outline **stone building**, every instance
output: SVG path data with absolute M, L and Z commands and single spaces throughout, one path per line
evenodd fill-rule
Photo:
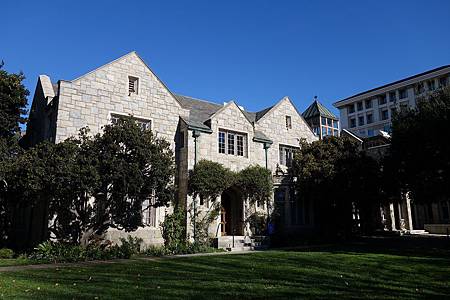
M 289 98 L 285 96 L 272 106 L 256 112 L 247 111 L 233 101 L 221 104 L 172 93 L 168 88 L 135 52 L 132 52 L 73 80 L 60 80 L 55 83 L 46 75 L 39 76 L 30 114 L 30 121 L 27 130 L 27 139 L 33 144 L 43 140 L 48 140 L 57 143 L 77 134 L 80 128 L 88 126 L 93 134 L 101 131 L 103 126 L 125 115 L 132 115 L 143 128 L 149 128 L 159 136 L 168 139 L 175 154 L 177 171 L 176 180 L 179 192 L 177 201 L 189 208 L 193 200 L 187 194 L 187 185 L 188 173 L 197 161 L 204 159 L 218 162 L 233 170 L 240 170 L 251 165 L 261 165 L 273 171 L 275 184 L 274 199 L 282 208 L 284 227 L 298 229 L 311 227 L 313 222 L 311 205 L 299 205 L 291 199 L 290 181 L 286 174 L 287 167 L 292 162 L 293 153 L 302 137 L 311 142 L 317 138 Z M 210 235 L 219 238 L 232 233 L 238 236 L 247 236 L 253 233 L 244 223 L 245 214 L 249 204 L 243 199 L 238 190 L 233 188 L 224 192 L 217 201 L 221 201 L 222 213 L 211 226 Z M 146 244 L 163 243 L 159 225 L 166 215 L 171 212 L 171 207 L 162 207 L 147 211 L 142 214 L 147 226 L 131 234 L 144 238 Z M 126 234 L 116 230 L 108 230 L 108 237 L 115 240 Z M 206 209 L 206 204 L 202 204 L 199 209 Z M 188 221 L 188 234 L 192 231 Z

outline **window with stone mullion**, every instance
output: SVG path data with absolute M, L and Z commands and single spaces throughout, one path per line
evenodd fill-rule
M 227 134 L 228 150 L 228 154 L 233 155 L 234 155 L 236 151 L 235 150 L 236 145 L 235 144 L 235 134 L 233 133 L 228 132 Z

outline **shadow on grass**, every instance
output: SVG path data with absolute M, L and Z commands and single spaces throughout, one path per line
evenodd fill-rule
M 400 236 L 398 237 L 362 237 L 350 241 L 332 244 L 332 246 L 328 245 L 320 245 L 308 247 L 289 247 L 278 249 L 285 251 L 325 251 L 338 253 L 340 252 L 345 253 L 349 252 L 358 253 L 389 254 L 403 256 L 426 257 L 434 258 L 438 257 L 443 258 L 450 258 L 450 239 L 446 237 L 424 236 Z
M 406 248 L 395 249 L 396 244 L 383 245 L 377 241 L 360 241 L 356 244 L 352 244 L 299 251 L 288 250 L 259 252 L 250 254 L 195 257 L 184 257 L 151 261 L 130 261 L 116 264 L 88 266 L 80 268 L 72 268 L 26 271 L 0 274 L 0 293 L 8 298 L 53 299 L 136 299 L 249 299 L 253 298 L 266 299 L 291 299 L 295 298 L 318 299 L 445 299 L 450 293 L 450 262 L 447 256 L 432 255 L 427 251 L 414 255 L 406 255 L 405 250 L 414 245 L 406 244 Z M 447 249 L 441 249 L 445 254 Z

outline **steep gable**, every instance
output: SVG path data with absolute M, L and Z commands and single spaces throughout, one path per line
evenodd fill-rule
M 236 117 L 243 117 L 251 126 L 253 122 L 249 119 L 248 115 L 244 113 L 244 112 L 234 101 L 230 101 L 212 115 L 211 114 L 210 119 L 216 118 L 224 114 L 229 114 L 230 112 Z
M 287 97 L 283 97 L 277 104 L 266 110 L 264 114 L 255 124 L 255 129 L 260 130 L 265 133 L 270 138 L 275 141 L 280 139 L 282 135 L 291 145 L 298 144 L 297 138 L 305 138 L 309 141 L 317 140 L 312 130 L 290 99 Z M 291 117 L 292 123 L 292 129 L 286 129 L 286 116 Z
M 181 108 L 181 104 L 175 96 L 164 83 L 135 51 L 129 53 L 124 55 L 81 76 L 71 81 L 72 83 L 77 84 L 84 80 L 89 80 L 87 81 L 102 79 L 99 84 L 102 85 L 102 80 L 106 87 L 107 83 L 118 79 L 111 75 L 112 72 L 121 71 L 129 76 L 133 76 L 137 69 L 140 73 L 144 73 L 150 77 L 153 84 L 159 85 L 158 87 L 154 86 L 150 86 L 150 88 L 158 88 L 163 90 L 168 94 L 171 101 L 170 105 L 175 105 Z M 124 86 L 126 89 L 127 78 L 120 79 L 124 82 Z

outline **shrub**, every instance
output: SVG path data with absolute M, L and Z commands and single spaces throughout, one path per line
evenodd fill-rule
M 167 249 L 163 246 L 151 246 L 147 248 L 144 253 L 145 255 L 158 257 L 163 256 L 168 254 L 168 253 Z
M 248 217 L 247 222 L 249 223 L 250 227 L 251 230 L 254 235 L 263 235 L 265 230 L 266 224 L 266 215 L 264 214 L 255 212 Z
M 146 249 L 144 253 L 145 255 L 158 257 L 168 255 L 190 254 L 201 253 L 205 253 L 220 252 L 224 251 L 224 250 L 211 247 L 211 246 L 201 243 L 197 243 L 189 243 L 179 244 L 178 248 L 174 249 L 168 249 L 163 246 L 151 246 Z
M 120 238 L 120 242 L 121 242 L 120 246 L 116 246 L 117 248 L 115 249 L 116 253 L 116 258 L 129 258 L 133 255 L 138 254 L 140 253 L 141 245 L 143 241 L 141 238 L 134 237 L 128 236 L 127 239 L 123 238 Z
M 0 258 L 4 259 L 8 259 L 13 258 L 14 254 L 13 250 L 12 250 L 8 248 L 4 248 L 0 249 Z
M 174 253 L 178 252 L 180 248 L 184 247 L 186 243 L 185 226 L 185 211 L 181 209 L 177 209 L 170 215 L 166 216 L 164 222 L 161 223 L 161 228 L 162 234 L 164 241 L 164 245 L 166 250 Z
M 128 239 L 121 239 L 121 245 L 111 245 L 111 243 L 106 243 L 98 241 L 91 243 L 85 247 L 78 245 L 48 241 L 42 243 L 37 246 L 30 257 L 36 260 L 54 262 L 73 262 L 91 260 L 105 260 L 121 258 L 129 258 L 134 254 L 139 253 L 141 242 L 142 244 L 142 239 L 129 237 Z

